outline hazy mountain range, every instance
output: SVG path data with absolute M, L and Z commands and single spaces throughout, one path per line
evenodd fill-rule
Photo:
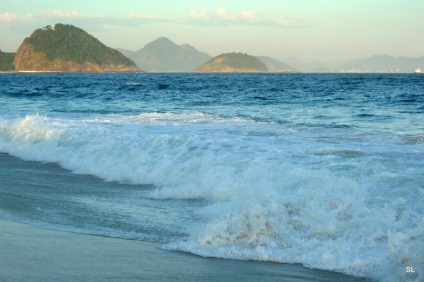
M 276 59 L 266 56 L 256 56 L 259 60 L 263 62 L 267 67 L 269 72 L 298 72 L 300 71 L 296 68 L 292 66 L 282 62 Z
M 424 69 L 424 56 L 419 58 L 403 57 L 395 57 L 387 55 L 375 55 L 368 58 L 359 59 L 348 61 L 337 61 L 329 63 L 319 62 L 321 61 L 306 62 L 292 57 L 280 60 L 266 56 L 255 56 L 261 61 L 266 64 L 269 72 L 338 72 L 379 73 L 411 73 L 418 68 Z M 208 54 L 200 51 L 189 44 L 178 45 L 163 36 L 145 45 L 145 46 L 137 51 L 132 51 L 121 49 L 117 49 L 136 63 L 139 68 L 149 72 L 190 72 L 208 61 L 213 57 Z
M 77 72 L 137 71 L 158 72 L 192 72 L 208 62 L 208 67 L 202 67 L 200 70 L 207 71 L 216 71 L 220 69 L 227 71 L 250 71 L 287 72 L 319 72 L 334 73 L 347 72 L 370 73 L 411 73 L 418 69 L 424 70 L 424 56 L 419 58 L 403 57 L 395 57 L 387 55 L 375 55 L 368 58 L 327 63 L 317 61 L 311 62 L 304 62 L 295 58 L 288 58 L 281 60 L 265 56 L 253 56 L 236 52 L 221 54 L 213 58 L 208 54 L 199 50 L 188 44 L 178 45 L 167 38 L 161 37 L 147 44 L 138 51 L 132 51 L 121 49 L 116 50 L 108 47 L 82 29 L 69 25 L 57 24 L 35 30 L 20 46 L 16 53 L 10 53 L 0 52 L 0 71 L 54 71 Z
M 169 39 L 164 37 L 161 37 L 145 45 L 144 47 L 137 51 L 132 51 L 118 48 L 117 50 L 135 62 L 139 68 L 149 72 L 190 72 L 212 59 L 212 56 L 204 52 L 199 51 L 194 47 L 188 44 L 178 45 L 173 42 Z M 270 72 L 297 72 L 297 69 L 273 58 L 265 56 L 257 56 L 257 58 L 265 64 Z
M 167 38 L 161 37 L 147 44 L 141 49 L 137 51 L 131 51 L 119 49 L 123 54 L 134 61 L 139 67 L 148 72 L 190 72 L 212 58 L 211 56 L 206 53 L 198 51 L 197 49 L 190 45 L 186 44 L 179 46 Z
M 357 59 L 348 61 L 337 61 L 329 63 L 325 63 L 317 61 L 306 63 L 296 58 L 287 58 L 283 61 L 295 67 L 302 72 L 328 72 L 371 73 L 412 73 L 418 68 L 424 69 L 424 56 L 419 58 L 403 57 L 395 57 L 387 55 L 375 55 L 368 58 Z
M 166 37 L 161 37 L 147 44 L 142 48 L 137 51 L 132 51 L 118 48 L 117 50 L 135 62 L 138 67 L 148 72 L 190 72 L 212 59 L 212 56 L 204 52 L 199 51 L 194 47 L 188 44 L 178 45 Z M 258 56 L 257 58 L 265 64 L 270 72 L 297 72 L 297 69 L 278 60 L 265 56 Z

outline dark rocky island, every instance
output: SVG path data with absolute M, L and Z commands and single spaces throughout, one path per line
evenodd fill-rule
M 247 54 L 239 53 L 224 53 L 213 58 L 209 61 L 194 70 L 196 72 L 264 72 L 268 71 L 267 66 L 261 61 L 257 58 L 253 56 Z
M 136 64 L 116 50 L 106 46 L 97 39 L 81 29 L 71 25 L 58 24 L 35 30 L 30 37 L 25 39 L 17 51 L 14 61 L 15 71 L 50 72 L 119 72 L 140 71 Z

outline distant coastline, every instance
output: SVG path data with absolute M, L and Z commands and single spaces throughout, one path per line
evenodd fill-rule
M 35 30 L 30 37 L 26 38 L 19 48 L 16 53 L 0 51 L 0 73 L 22 72 L 27 73 L 70 72 L 86 72 L 90 73 L 99 72 L 133 72 L 174 73 L 208 72 L 213 73 L 250 72 L 289 73 L 417 73 L 417 69 L 424 69 L 424 56 L 419 58 L 401 57 L 394 57 L 387 55 L 375 55 L 368 58 L 330 63 L 324 63 L 316 61 L 310 63 L 294 58 L 288 58 L 281 60 L 265 56 L 256 56 L 244 57 L 241 68 L 231 64 L 217 66 L 216 61 L 213 66 L 203 66 L 213 57 L 188 44 L 178 45 L 167 38 L 161 37 L 147 44 L 138 51 L 133 51 L 121 49 L 113 49 L 106 46 L 98 40 L 81 29 L 70 25 L 57 24 Z M 253 60 L 254 57 L 267 66 L 258 68 L 259 64 L 249 67 L 248 60 Z M 215 59 L 230 53 L 225 53 L 214 57 Z M 55 44 L 58 39 L 66 44 Z M 241 54 L 234 51 L 233 54 Z

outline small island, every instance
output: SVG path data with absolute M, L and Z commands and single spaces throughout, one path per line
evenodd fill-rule
M 71 25 L 57 24 L 53 26 L 51 25 L 36 30 L 28 37 L 23 42 L 17 51 L 13 63 L 16 71 L 21 72 L 121 72 L 140 71 L 135 63 L 118 51 L 106 46 L 97 39 L 81 29 Z
M 204 64 L 200 66 L 193 71 L 197 72 L 264 72 L 268 71 L 267 66 L 261 61 L 257 58 L 248 54 L 238 53 L 232 52 L 234 53 L 225 53 L 217 56 L 213 58 Z

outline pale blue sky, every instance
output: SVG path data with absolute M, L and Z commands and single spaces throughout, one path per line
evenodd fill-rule
M 158 37 L 166 36 L 178 44 L 188 43 L 213 56 L 223 52 L 240 51 L 255 55 L 265 55 L 281 59 L 292 56 L 307 60 L 342 60 L 368 57 L 375 54 L 383 54 L 417 57 L 424 56 L 424 0 L 263 0 L 259 1 L 243 0 L 149 0 L 145 1 L 127 0 L 74 0 L 70 1 L 50 0 L 0 0 L 0 49 L 4 51 L 16 51 L 24 38 L 37 28 L 50 24 L 61 23 L 72 24 L 85 30 L 110 47 L 137 50 Z

